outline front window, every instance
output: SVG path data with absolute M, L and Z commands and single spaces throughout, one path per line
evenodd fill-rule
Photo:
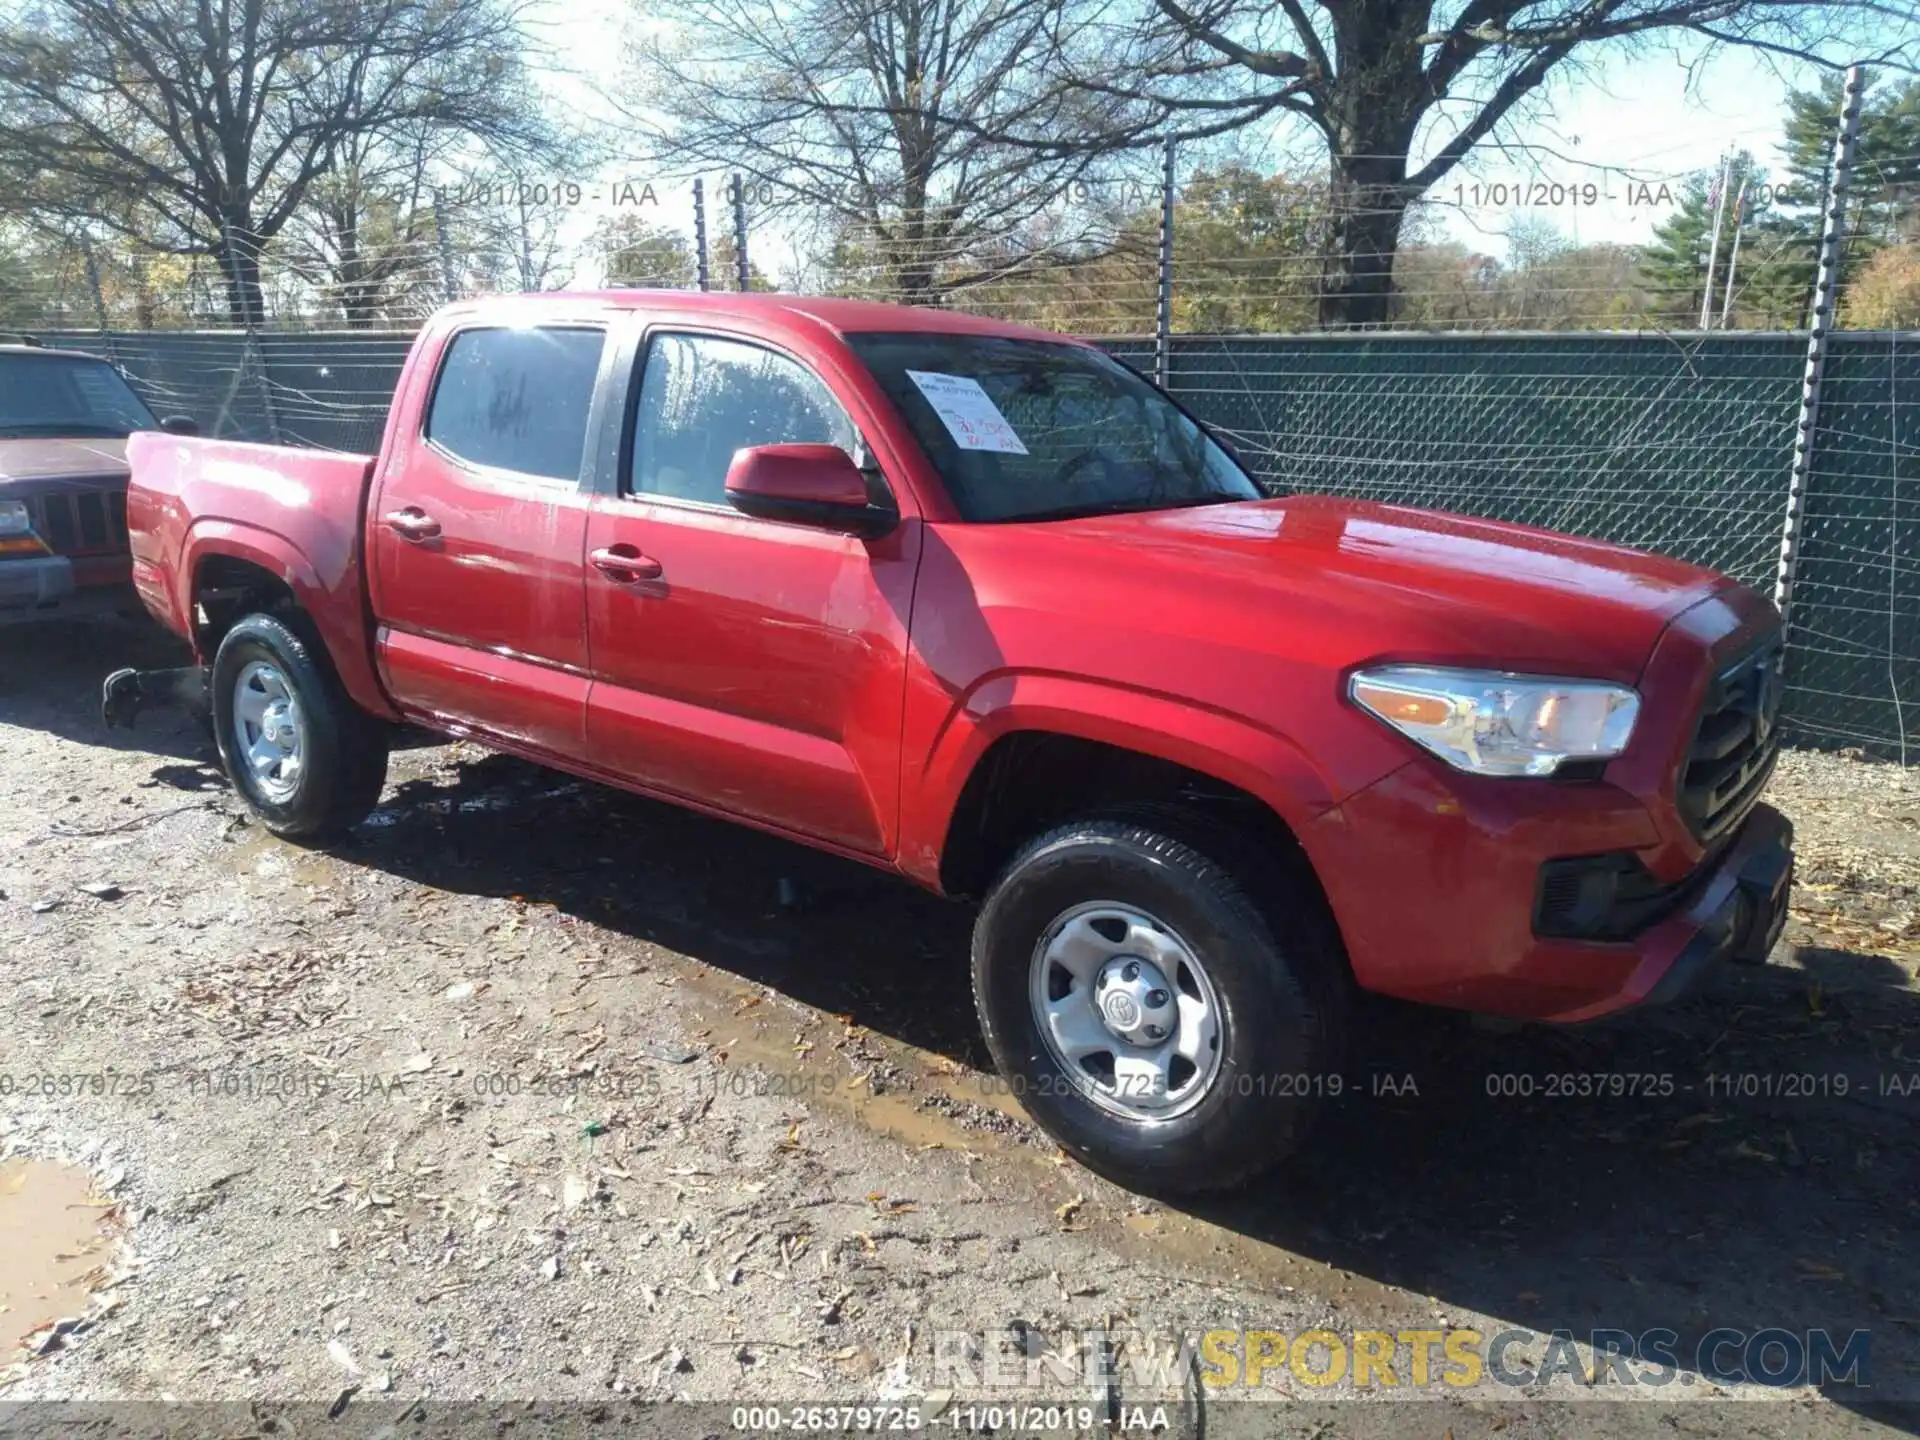
M 120 374 L 106 362 L 61 354 L 0 353 L 0 439 L 39 437 L 123 437 L 135 430 L 158 428 L 154 416 Z
M 1031 521 L 1259 499 L 1262 492 L 1202 428 L 1148 382 L 1100 352 L 1079 346 L 1031 340 L 959 335 L 872 333 L 850 335 L 848 340 L 903 415 L 944 480 L 957 508 L 968 521 Z
M 850 420 L 820 378 L 793 360 L 757 345 L 715 337 L 667 333 L 653 336 L 645 362 L 631 454 L 630 493 L 660 496 L 719 506 L 726 505 L 725 479 L 736 449 L 783 443 L 825 443 L 853 452 L 860 442 Z

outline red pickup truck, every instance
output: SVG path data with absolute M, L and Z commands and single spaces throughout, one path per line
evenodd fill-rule
M 237 789 L 273 832 L 306 843 L 335 840 L 378 801 L 391 727 L 404 721 L 736 820 L 980 901 L 971 961 L 980 1018 L 996 1062 L 1034 1116 L 1074 1155 L 1126 1181 L 1173 1189 L 1232 1185 L 1287 1150 L 1319 1095 L 1334 1091 L 1351 989 L 1500 1015 L 1568 1023 L 1671 997 L 1717 960 L 1764 961 L 1782 928 L 1792 830 L 1760 797 L 1777 750 L 1782 628 L 1768 601 L 1731 579 L 1665 558 L 1507 524 L 1313 496 L 1267 499 L 1224 444 L 1156 387 L 1086 343 L 953 313 L 774 295 L 624 292 L 489 300 L 444 309 L 414 343 L 377 457 L 136 434 L 129 515 L 138 593 L 207 665 L 219 748 Z

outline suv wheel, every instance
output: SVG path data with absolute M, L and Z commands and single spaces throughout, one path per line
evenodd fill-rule
M 1276 1164 L 1299 1142 L 1318 1096 L 1337 1092 L 1339 955 L 1324 931 L 1316 898 L 1282 876 L 1265 888 L 1280 892 L 1264 913 L 1225 868 L 1184 841 L 1145 825 L 1122 819 L 1077 822 L 1048 833 L 1021 850 L 994 885 L 977 921 L 973 949 L 974 990 L 986 1040 L 1000 1071 L 1035 1120 L 1087 1166 L 1128 1185 L 1173 1193 L 1228 1188 Z
M 348 698 L 317 642 L 304 637 L 299 618 L 252 614 L 238 621 L 222 639 L 211 672 L 215 737 L 227 773 L 250 808 L 273 834 L 304 843 L 324 843 L 341 837 L 373 808 L 384 784 L 388 754 L 384 728 Z

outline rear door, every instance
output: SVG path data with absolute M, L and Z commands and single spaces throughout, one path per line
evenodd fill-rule
M 742 515 L 724 497 L 725 474 L 737 447 L 784 442 L 830 443 L 865 451 L 849 406 L 809 363 L 765 344 L 690 328 L 654 328 L 643 340 L 617 464 L 618 484 L 604 484 L 588 522 L 587 613 L 594 674 L 586 724 L 595 763 L 651 788 L 861 853 L 885 853 L 897 823 L 898 755 L 908 614 L 920 526 L 911 517 L 878 541 Z
M 412 433 L 392 435 L 368 520 L 377 657 L 387 689 L 402 710 L 445 731 L 479 735 L 517 749 L 578 757 L 583 747 L 588 655 L 583 611 L 582 554 L 588 499 L 586 441 L 608 349 L 604 324 L 582 322 L 513 327 L 476 322 L 454 327 L 442 340 L 425 398 L 410 403 L 422 420 Z

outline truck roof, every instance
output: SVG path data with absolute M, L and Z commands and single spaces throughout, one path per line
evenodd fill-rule
M 1059 343 L 1081 343 L 1074 338 L 1040 328 L 937 308 L 895 305 L 863 300 L 767 292 L 705 292 L 674 289 L 614 289 L 501 295 L 459 303 L 448 308 L 463 314 L 559 307 L 657 309 L 776 324 L 802 318 L 838 333 L 879 332 L 923 332 L 1033 339 Z

